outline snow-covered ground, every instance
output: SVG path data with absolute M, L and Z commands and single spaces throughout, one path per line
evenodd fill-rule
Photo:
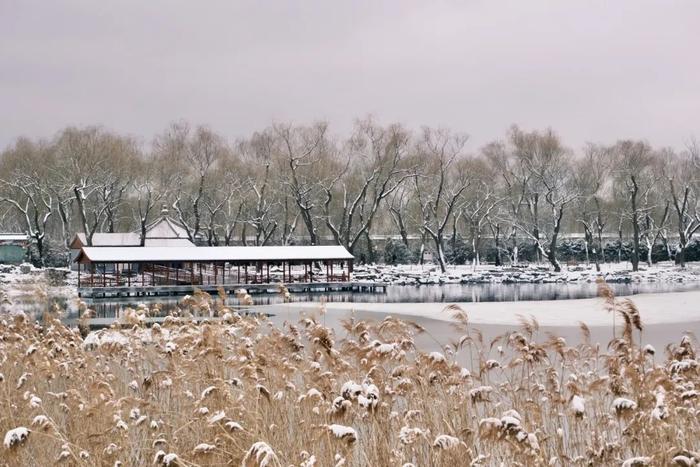
M 590 299 L 504 302 L 457 303 L 467 314 L 471 323 L 517 326 L 522 317 L 534 317 L 541 326 L 561 327 L 578 326 L 580 321 L 590 326 L 611 326 L 613 318 L 604 308 L 602 298 Z M 631 298 L 639 309 L 642 321 L 646 325 L 700 322 L 700 291 L 636 295 Z M 360 303 L 334 302 L 325 304 L 326 310 L 344 312 L 353 310 L 357 311 L 388 314 L 396 316 L 428 318 L 443 321 L 451 321 L 453 312 L 446 310 L 447 303 Z M 312 310 L 321 306 L 319 303 L 292 303 L 288 305 L 297 310 L 307 309 Z
M 562 272 L 556 273 L 547 265 L 532 264 L 515 267 L 507 266 L 497 267 L 490 265 L 483 265 L 475 267 L 470 265 L 452 266 L 443 274 L 436 265 L 399 265 L 395 266 L 385 265 L 360 265 L 355 268 L 353 278 L 358 281 L 372 281 L 398 285 L 478 283 L 562 283 L 595 282 L 598 277 L 602 277 L 608 282 L 648 282 L 655 281 L 684 282 L 700 280 L 700 263 L 689 263 L 686 268 L 680 268 L 671 263 L 659 263 L 652 266 L 640 265 L 640 270 L 633 273 L 630 263 L 608 263 L 601 266 L 602 271 L 598 273 L 593 265 L 563 266 Z
M 33 267 L 30 263 L 19 265 L 0 265 L 0 311 L 7 311 L 18 306 L 26 310 L 35 307 L 41 307 L 56 302 L 63 306 L 70 301 L 77 300 L 77 290 L 73 283 L 73 275 L 68 269 L 50 268 L 40 269 Z

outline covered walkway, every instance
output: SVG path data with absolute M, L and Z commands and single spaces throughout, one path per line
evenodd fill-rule
M 279 246 L 245 247 L 83 247 L 75 260 L 78 264 L 78 288 L 186 286 L 213 286 L 226 285 L 316 283 L 350 282 L 352 277 L 353 257 L 343 246 Z

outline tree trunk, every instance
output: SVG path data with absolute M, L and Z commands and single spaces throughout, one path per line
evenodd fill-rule
M 555 273 L 556 272 L 561 272 L 561 265 L 557 259 L 556 256 L 555 249 L 550 246 L 550 248 L 548 252 L 547 253 L 547 258 L 550 263 L 554 268 Z
M 675 257 L 675 264 L 681 267 L 681 268 L 685 268 L 686 264 L 686 255 L 687 245 L 680 242 L 678 246 L 677 251 Z
M 500 237 L 500 225 L 497 225 L 495 231 L 495 240 L 496 256 L 495 265 L 497 266 L 501 266 L 502 264 L 501 258 Z
M 45 264 L 45 257 L 43 235 L 38 235 L 36 236 L 35 236 L 37 248 L 37 250 L 39 257 L 39 266 L 44 268 Z
M 639 257 L 640 235 L 639 219 L 638 217 L 637 202 L 638 186 L 635 178 L 633 175 L 631 179 L 633 186 L 631 193 L 632 224 L 633 228 L 633 246 L 631 258 L 633 272 L 639 270 Z
M 440 268 L 442 273 L 446 273 L 446 262 L 444 253 L 444 249 L 440 238 L 436 237 L 435 240 Z
M 547 258 L 554 268 L 555 272 L 561 272 L 561 266 L 559 262 L 556 257 L 556 250 L 558 238 L 558 235 L 560 231 L 562 218 L 563 218 L 564 206 L 561 206 L 558 210 L 557 216 L 555 220 L 552 236 L 547 253 Z

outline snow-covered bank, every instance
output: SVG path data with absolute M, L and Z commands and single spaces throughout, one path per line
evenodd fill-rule
M 359 281 L 371 281 L 399 285 L 474 283 L 568 283 L 595 282 L 598 277 L 603 277 L 608 283 L 627 282 L 687 282 L 700 280 L 700 266 L 696 263 L 688 264 L 686 268 L 681 268 L 669 263 L 659 263 L 650 267 L 641 265 L 639 271 L 633 273 L 629 263 L 607 263 L 601 266 L 602 271 L 598 273 L 593 265 L 583 265 L 567 266 L 559 273 L 553 271 L 548 265 L 525 265 L 516 267 L 484 265 L 474 267 L 470 265 L 452 266 L 443 274 L 436 265 L 360 265 L 356 267 L 352 277 Z
M 591 299 L 538 301 L 501 302 L 456 303 L 467 312 L 470 322 L 477 324 L 518 325 L 522 316 L 532 316 L 543 326 L 563 327 L 578 326 L 579 321 L 591 326 L 611 326 L 613 317 L 603 309 L 603 300 L 599 298 Z M 633 296 L 632 300 L 639 309 L 644 325 L 700 322 L 700 291 L 654 294 L 641 294 Z M 324 304 L 328 311 L 358 311 L 384 313 L 405 317 L 412 316 L 447 321 L 451 321 L 451 312 L 444 309 L 449 303 L 357 303 L 336 302 Z M 297 309 L 318 309 L 320 303 L 293 303 L 288 305 Z
M 59 302 L 63 305 L 70 301 L 77 299 L 77 290 L 75 286 L 74 274 L 64 268 L 35 268 L 30 264 L 26 263 L 21 265 L 0 265 L 0 311 L 7 311 L 12 308 L 18 308 L 28 311 L 37 307 L 41 308 L 47 303 Z

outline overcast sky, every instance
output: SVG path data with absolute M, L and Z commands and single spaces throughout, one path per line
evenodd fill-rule
M 347 134 L 355 118 L 373 114 L 382 122 L 398 121 L 416 129 L 422 125 L 444 126 L 470 134 L 472 150 L 502 135 L 513 122 L 527 129 L 554 127 L 570 147 L 579 148 L 585 141 L 610 142 L 620 138 L 644 138 L 653 144 L 680 147 L 693 135 L 700 137 L 700 2 L 694 0 L 536 1 L 320 1 L 202 1 L 142 0 L 30 1 L 0 0 L 0 147 L 5 147 L 19 136 L 50 137 L 65 126 L 97 124 L 148 141 L 174 119 L 205 124 L 232 140 L 280 120 L 306 123 L 321 119 L 328 120 L 334 133 Z

